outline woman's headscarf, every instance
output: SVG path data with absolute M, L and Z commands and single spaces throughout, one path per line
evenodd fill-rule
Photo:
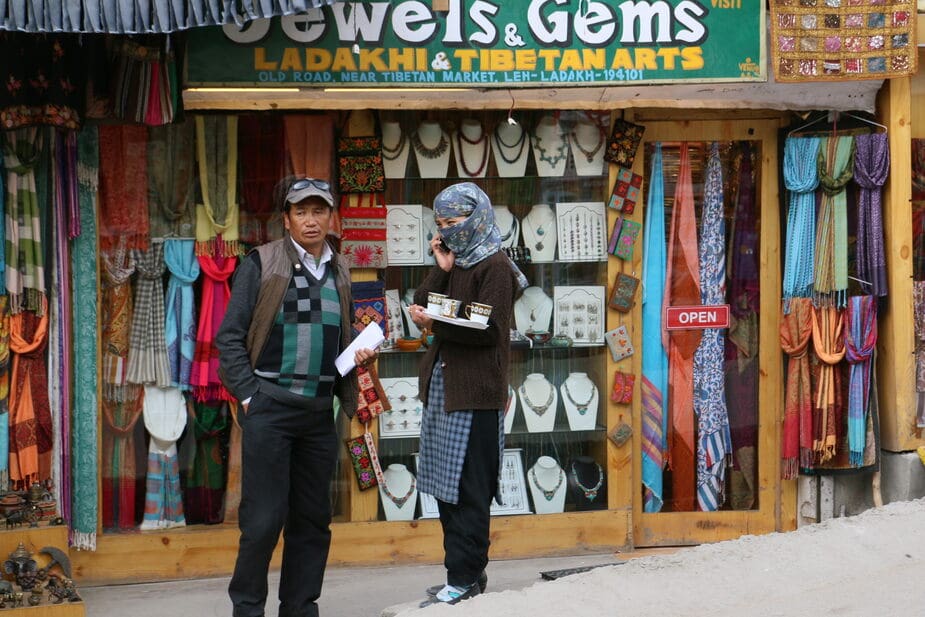
M 447 246 L 455 254 L 455 264 L 465 269 L 469 268 L 501 250 L 501 234 L 495 222 L 494 213 L 489 197 L 476 184 L 469 182 L 464 182 L 449 186 L 439 193 L 433 202 L 435 218 L 453 218 L 463 216 L 468 218 L 456 224 L 442 229 L 439 232 Z M 510 264 L 522 289 L 528 286 L 526 278 L 512 260 Z

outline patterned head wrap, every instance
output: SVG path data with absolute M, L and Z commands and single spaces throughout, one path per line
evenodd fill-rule
M 439 231 L 448 248 L 455 254 L 455 264 L 465 269 L 469 268 L 501 250 L 501 232 L 495 223 L 494 212 L 489 198 L 481 188 L 469 181 L 449 186 L 439 193 L 433 203 L 435 218 L 451 218 L 466 216 L 465 220 Z M 526 278 L 511 260 L 510 265 L 523 289 L 527 286 Z

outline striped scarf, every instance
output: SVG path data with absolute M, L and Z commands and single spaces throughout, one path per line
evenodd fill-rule
M 198 401 L 231 400 L 232 398 L 221 382 L 218 375 L 219 361 L 219 351 L 214 342 L 217 333 L 225 314 L 230 296 L 229 279 L 234 271 L 237 261 L 235 257 L 218 257 L 198 256 L 200 267 L 205 277 L 202 283 L 202 295 L 195 349 L 190 379 L 194 397 Z
M 823 138 L 818 157 L 819 183 L 823 191 L 816 231 L 817 245 L 814 268 L 814 293 L 823 296 L 822 301 L 844 308 L 848 284 L 847 265 L 847 201 L 844 188 L 853 176 L 853 162 L 855 149 L 853 135 L 834 138 Z
M 130 331 L 128 361 L 126 380 L 130 383 L 156 385 L 160 387 L 170 386 L 170 372 L 165 341 L 165 317 L 163 283 L 163 275 L 165 270 L 164 257 L 164 246 L 162 242 L 152 243 L 147 251 L 134 251 L 137 277 L 132 326 Z
M 668 384 L 668 358 L 662 342 L 663 326 L 662 304 L 664 295 L 666 266 L 664 211 L 664 186 L 661 143 L 655 143 L 647 199 L 643 257 L 644 261 L 642 306 L 642 376 L 641 385 L 642 407 L 642 479 L 644 491 L 644 511 L 649 512 L 659 512 L 663 504 L 663 475 L 666 426 L 666 415 L 664 405 Z
M 820 147 L 820 139 L 813 137 L 787 137 L 785 144 L 783 173 L 786 188 L 790 191 L 787 220 L 784 277 L 783 283 L 784 313 L 789 313 L 790 299 L 798 297 L 809 297 L 812 291 L 815 242 L 815 203 L 814 192 L 818 184 L 818 172 L 817 159 Z
M 694 387 L 694 413 L 697 420 L 697 492 L 699 508 L 704 511 L 718 510 L 723 498 L 726 464 L 732 448 L 724 385 L 724 355 L 725 337 L 722 329 L 712 328 L 703 331 L 702 339 L 694 357 L 693 379 Z M 726 265 L 722 167 L 719 156 L 718 144 L 713 142 L 707 166 L 704 190 L 704 201 L 701 216 L 702 225 L 699 246 L 699 259 L 701 290 L 701 300 L 704 305 L 716 305 L 725 303 Z
M 848 434 L 849 458 L 851 465 L 859 467 L 863 464 L 866 436 L 867 413 L 869 409 L 873 359 L 878 335 L 877 328 L 877 299 L 873 296 L 854 296 L 849 299 L 846 313 L 847 327 L 845 331 L 845 353 L 850 366 L 848 409 Z
M 835 455 L 836 445 L 836 416 L 840 396 L 835 366 L 845 357 L 843 330 L 844 324 L 844 312 L 832 306 L 812 308 L 812 333 L 814 349 L 821 362 L 814 403 L 813 423 L 813 442 L 812 449 L 815 461 L 823 465 Z M 804 461 L 800 464 L 808 468 L 812 461 Z
M 781 450 L 783 479 L 793 479 L 798 475 L 800 460 L 811 460 L 812 444 L 812 399 L 808 347 L 812 331 L 812 307 L 811 300 L 807 298 L 794 298 L 790 300 L 789 311 L 783 311 L 781 318 L 779 332 L 781 348 L 788 356 L 782 443 Z
M 135 386 L 127 384 L 126 377 L 130 332 L 132 320 L 132 295 L 131 276 L 135 271 L 135 260 L 122 242 L 112 250 L 100 252 L 100 260 L 103 284 L 103 298 L 101 319 L 102 337 L 102 357 L 103 395 L 107 400 L 122 401 L 131 396 Z
M 136 525 L 136 491 L 138 480 L 136 472 L 136 462 L 135 427 L 141 415 L 144 390 L 140 387 L 134 389 L 124 401 L 114 401 L 104 398 L 102 404 L 104 423 L 102 438 L 101 469 L 102 499 L 102 523 L 104 528 L 129 529 Z
M 858 193 L 857 232 L 857 264 L 858 278 L 862 280 L 862 288 L 867 292 L 878 297 L 887 295 L 888 289 L 882 218 L 882 187 L 889 174 L 890 159 L 888 142 L 886 133 L 874 133 L 855 137 L 856 151 L 854 170 L 854 179 L 860 188 Z
M 238 242 L 239 210 L 237 200 L 237 116 L 201 116 L 196 116 L 196 148 L 202 204 L 196 204 L 196 227 L 197 255 L 236 256 L 241 252 Z
M 194 242 L 190 240 L 168 239 L 165 243 L 165 262 L 171 274 L 168 285 L 166 307 L 165 339 L 170 367 L 171 385 L 185 391 L 190 390 L 190 373 L 195 351 L 196 331 L 195 302 L 193 285 L 200 273 L 199 263 L 194 253 Z
M 8 300 L 7 295 L 0 295 L 0 487 L 7 487 L 9 480 L 9 427 L 10 423 L 9 408 L 9 396 L 10 340 Z
M 141 530 L 171 528 L 185 525 L 178 459 L 177 442 L 186 426 L 187 414 L 186 400 L 178 389 L 145 386 L 143 409 L 144 424 L 150 435 L 147 470 L 145 508 L 141 525 Z
M 99 287 L 97 268 L 97 237 L 96 200 L 98 181 L 98 145 L 96 128 L 80 131 L 78 138 L 78 167 L 80 235 L 72 240 L 73 310 L 73 391 L 74 395 L 71 425 L 72 453 L 72 490 L 71 545 L 81 550 L 95 550 L 98 519 L 98 405 L 97 336 L 98 306 L 96 301 L 88 302 L 87 298 L 97 299 Z
M 10 310 L 14 315 L 26 309 L 41 314 L 46 309 L 45 297 L 44 253 L 42 248 L 41 217 L 36 187 L 35 168 L 42 157 L 43 149 L 42 133 L 35 127 L 2 132 L 3 142 L 4 165 L 6 170 L 5 239 L 6 267 L 5 272 L 6 286 L 10 299 Z

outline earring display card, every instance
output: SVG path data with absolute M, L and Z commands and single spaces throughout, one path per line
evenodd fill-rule
M 556 335 L 563 334 L 570 337 L 575 344 L 595 344 L 604 342 L 604 312 L 606 288 L 602 286 L 557 286 L 553 288 L 554 304 L 554 311 L 553 330 Z
M 606 204 L 602 202 L 577 202 L 573 203 L 556 203 L 556 225 L 559 259 L 563 261 L 601 261 L 606 259 Z
M 387 338 L 384 344 L 384 348 L 391 348 L 395 346 L 397 340 L 404 336 L 404 330 L 402 316 L 402 309 L 400 299 L 400 291 L 395 289 L 385 291 L 388 332 Z
M 418 397 L 418 380 L 416 375 L 412 377 L 380 378 L 383 390 L 392 408 L 379 416 L 379 423 L 380 439 L 412 437 L 419 437 L 423 412 L 423 404 Z
M 424 250 L 423 205 L 388 205 L 386 221 L 387 227 L 387 257 L 389 265 L 420 265 L 424 263 Z
M 500 483 L 499 488 L 504 504 L 500 504 L 493 498 L 490 509 L 491 516 L 527 514 L 531 513 L 527 496 L 527 490 L 520 448 L 504 449 L 500 477 Z M 439 513 L 436 498 L 419 491 L 421 511 L 421 518 L 439 518 Z M 414 452 L 413 457 L 417 469 L 419 454 Z

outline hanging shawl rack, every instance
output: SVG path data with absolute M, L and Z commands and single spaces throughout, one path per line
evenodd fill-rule
M 857 126 L 855 122 L 842 123 L 839 127 L 839 123 L 843 117 L 848 117 L 860 122 L 874 127 L 875 132 L 887 132 L 888 128 L 884 125 L 871 119 L 849 112 L 841 112 L 833 110 L 829 110 L 807 121 L 803 124 L 789 131 L 786 137 L 801 136 L 834 136 L 838 134 L 855 134 L 861 132 L 866 132 L 866 127 Z M 824 121 L 828 126 L 817 128 L 813 130 L 806 130 Z

